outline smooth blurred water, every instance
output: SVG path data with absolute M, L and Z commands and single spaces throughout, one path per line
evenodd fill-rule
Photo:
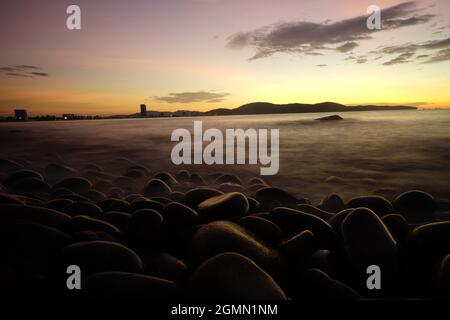
M 8 123 L 0 124 L 0 138 L 2 158 L 16 158 L 27 159 L 37 166 L 43 166 L 50 161 L 62 161 L 75 167 L 88 163 L 104 164 L 120 155 L 154 170 L 174 172 L 182 168 L 171 164 L 170 153 L 175 143 L 170 141 L 171 132 L 178 128 L 186 128 L 193 132 L 193 120 L 203 120 L 204 130 L 214 127 L 224 131 L 228 128 L 278 128 L 280 132 L 280 170 L 278 175 L 266 178 L 270 183 L 285 187 L 299 195 L 304 195 L 316 200 L 332 192 L 337 193 L 346 198 L 356 195 L 369 194 L 378 189 L 392 189 L 398 192 L 411 189 L 422 189 L 442 198 L 450 198 L 450 111 L 446 110 L 434 111 L 387 111 L 338 113 L 346 120 L 340 121 L 315 121 L 314 119 L 330 114 L 293 114 L 182 118 L 165 118 L 87 121 Z M 259 174 L 259 165 L 232 165 L 222 166 L 190 165 L 183 168 L 203 174 L 217 171 L 236 173 L 245 179 Z

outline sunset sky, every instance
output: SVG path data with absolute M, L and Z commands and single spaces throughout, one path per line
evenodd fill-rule
M 169 111 L 182 110 L 207 110 L 220 107 L 233 108 L 249 102 L 266 101 L 275 103 L 332 101 L 348 104 L 408 104 L 423 108 L 450 107 L 450 0 L 433 0 L 410 2 L 387 0 L 155 0 L 70 0 L 15 0 L 0 2 L 0 115 L 11 115 L 14 108 L 27 108 L 31 115 L 72 113 L 83 114 L 126 114 L 138 112 L 139 104 L 146 103 L 149 110 Z M 82 30 L 70 31 L 66 28 L 66 7 L 71 4 L 80 5 L 82 13 Z M 365 26 L 368 5 L 377 5 L 382 8 L 383 29 L 372 31 Z

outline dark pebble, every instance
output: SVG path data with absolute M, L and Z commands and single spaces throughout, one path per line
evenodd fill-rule
M 189 280 L 188 288 L 189 298 L 196 300 L 286 300 L 285 294 L 275 281 L 262 269 L 254 262 L 246 257 L 236 253 L 224 253 L 213 257 L 206 261 L 197 268 Z

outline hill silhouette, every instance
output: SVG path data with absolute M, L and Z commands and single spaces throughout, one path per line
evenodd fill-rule
M 265 102 L 255 102 L 253 103 L 246 104 L 234 109 L 226 109 L 224 108 L 214 109 L 204 113 L 206 115 L 238 115 L 261 114 L 299 113 L 331 112 L 365 111 L 388 110 L 416 110 L 416 107 L 406 106 L 384 106 L 370 105 L 348 106 L 333 102 L 325 102 L 313 104 L 296 103 L 284 104 L 276 104 Z

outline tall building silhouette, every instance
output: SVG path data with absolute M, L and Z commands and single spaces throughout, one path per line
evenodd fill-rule
M 14 110 L 15 114 L 15 119 L 20 121 L 24 121 L 28 120 L 28 116 L 27 111 L 26 109 L 16 109 Z
M 142 118 L 147 117 L 147 108 L 145 104 L 141 104 L 140 107 L 140 114 Z

